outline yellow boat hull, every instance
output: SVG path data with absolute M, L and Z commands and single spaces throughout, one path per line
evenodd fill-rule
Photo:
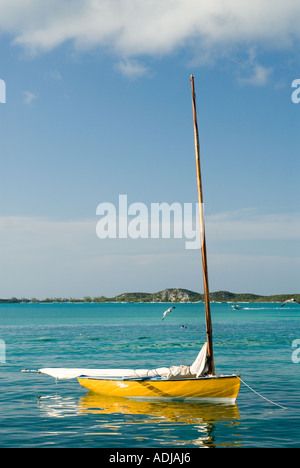
M 218 402 L 223 401 L 229 403 L 234 403 L 238 395 L 240 387 L 240 378 L 234 374 L 230 376 L 212 376 L 195 379 L 165 380 L 110 380 L 85 377 L 77 378 L 80 384 L 89 390 L 98 394 L 114 397 L 141 398 L 156 398 L 195 399 L 215 401 Z

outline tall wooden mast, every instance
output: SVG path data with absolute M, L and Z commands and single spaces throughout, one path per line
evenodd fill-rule
M 194 84 L 194 77 L 192 74 L 191 79 L 192 96 L 194 129 L 195 147 L 198 193 L 199 213 L 200 219 L 201 243 L 204 287 L 205 299 L 206 332 L 207 336 L 207 348 L 208 358 L 209 374 L 214 375 L 215 371 L 213 351 L 212 328 L 211 318 L 208 277 L 206 245 L 203 200 L 203 196 L 201 174 L 200 159 L 199 138 L 197 121 L 196 102 Z

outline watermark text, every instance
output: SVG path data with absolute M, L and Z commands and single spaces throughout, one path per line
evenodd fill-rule
M 294 79 L 291 85 L 292 88 L 296 88 L 295 89 L 292 93 L 291 98 L 293 103 L 298 104 L 300 101 L 300 79 Z
M 5 104 L 6 102 L 6 84 L 4 80 L 2 79 L 0 79 L 0 103 Z
M 2 362 L 2 364 L 6 362 L 6 346 L 5 342 L 1 339 L 0 340 L 0 365 Z
M 96 233 L 98 238 L 103 239 L 129 239 L 168 239 L 172 238 L 177 239 L 185 239 L 185 249 L 201 249 L 201 237 L 199 217 L 197 215 L 199 208 L 199 204 L 185 203 L 182 204 L 177 202 L 170 204 L 165 202 L 161 203 L 151 203 L 149 208 L 145 203 L 137 202 L 128 205 L 128 199 L 127 195 L 119 195 L 119 202 L 117 207 L 112 203 L 105 202 L 98 205 L 96 212 L 97 216 L 101 217 L 96 226 Z M 203 210 L 203 205 L 199 209 Z

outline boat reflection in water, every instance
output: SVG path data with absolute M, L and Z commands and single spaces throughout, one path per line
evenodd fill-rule
M 79 412 L 86 414 L 111 415 L 115 416 L 107 426 L 119 432 L 120 438 L 128 425 L 133 424 L 136 429 L 136 439 L 143 439 L 143 430 L 150 423 L 153 440 L 164 435 L 165 445 L 181 447 L 186 445 L 195 447 L 233 446 L 237 447 L 240 443 L 229 436 L 225 442 L 216 442 L 214 435 L 215 429 L 221 425 L 227 427 L 239 425 L 240 421 L 238 405 L 228 404 L 205 403 L 170 400 L 136 400 L 132 399 L 102 396 L 93 392 L 89 392 L 79 400 Z M 117 417 L 127 415 L 133 416 L 129 419 Z

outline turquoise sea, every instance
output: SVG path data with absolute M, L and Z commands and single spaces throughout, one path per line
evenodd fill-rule
M 175 401 L 139 401 L 105 398 L 87 392 L 76 380 L 55 382 L 50 376 L 20 373 L 23 368 L 36 369 L 46 367 L 155 367 L 192 363 L 205 339 L 204 304 L 175 304 L 176 308 L 162 323 L 161 316 L 169 304 L 4 304 L 0 305 L 0 337 L 3 349 L 5 344 L 5 362 L 0 363 L 0 448 L 7 448 L 108 448 L 113 449 L 174 448 L 186 449 L 208 447 L 274 447 L 291 448 L 300 447 L 300 365 L 295 358 L 300 356 L 292 346 L 293 340 L 300 340 L 300 305 L 290 304 L 281 309 L 280 304 L 242 304 L 243 310 L 233 310 L 230 304 L 212 304 L 213 335 L 216 369 L 217 373 L 240 373 L 243 380 L 257 392 L 272 401 L 285 407 L 281 408 L 263 399 L 243 384 L 236 405 L 213 404 Z

